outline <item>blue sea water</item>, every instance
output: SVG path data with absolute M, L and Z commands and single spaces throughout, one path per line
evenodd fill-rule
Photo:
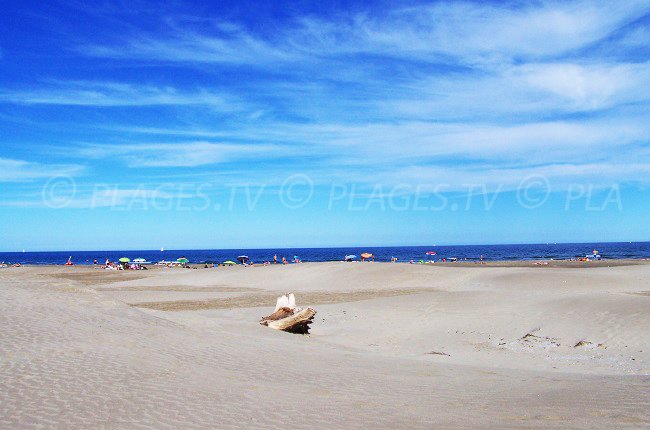
M 373 253 L 378 261 L 390 261 L 391 257 L 396 257 L 400 262 L 449 259 L 455 257 L 461 260 L 477 261 L 482 257 L 487 261 L 551 259 L 566 259 L 580 257 L 591 254 L 594 249 L 598 250 L 603 259 L 631 259 L 650 258 L 650 242 L 619 242 L 615 243 L 579 243 L 545 244 L 489 245 L 380 247 L 303 248 L 282 249 L 170 250 L 92 251 L 24 252 L 0 252 L 0 262 L 40 265 L 47 264 L 64 264 L 71 255 L 74 264 L 92 264 L 95 259 L 102 265 L 106 259 L 117 261 L 120 257 L 141 258 L 154 262 L 162 260 L 174 260 L 183 256 L 195 263 L 233 261 L 240 255 L 247 255 L 255 262 L 271 261 L 275 254 L 280 261 L 284 255 L 290 261 L 296 256 L 305 262 L 340 261 L 347 254 Z M 425 255 L 429 251 L 436 252 L 433 256 Z

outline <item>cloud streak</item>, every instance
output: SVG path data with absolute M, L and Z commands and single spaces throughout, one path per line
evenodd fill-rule
M 234 97 L 207 90 L 182 91 L 170 86 L 157 86 L 106 81 L 55 81 L 48 87 L 33 90 L 15 91 L 0 91 L 0 101 L 30 105 L 34 104 L 101 107 L 131 106 L 136 107 L 159 106 L 206 106 L 225 111 L 236 111 L 241 109 L 241 105 Z
M 359 13 L 350 17 L 343 16 L 336 20 L 300 17 L 292 25 L 267 38 L 254 35 L 241 26 L 225 23 L 215 26 L 211 34 L 192 30 L 191 23 L 174 23 L 170 28 L 171 37 L 163 38 L 146 33 L 123 42 L 119 47 L 103 45 L 90 45 L 80 48 L 84 54 L 103 57 L 144 60 L 261 65 L 282 62 L 294 63 L 309 58 L 314 59 L 344 55 L 364 54 L 381 55 L 397 58 L 414 58 L 426 61 L 439 61 L 451 58 L 466 64 L 491 64 L 525 58 L 536 59 L 561 55 L 597 42 L 621 27 L 647 14 L 650 8 L 645 1 L 627 1 L 624 7 L 605 1 L 586 1 L 554 2 L 548 1 L 522 7 L 507 6 L 465 2 L 443 3 L 394 9 L 382 14 Z
M 70 177 L 79 175 L 84 171 L 84 167 L 80 165 L 46 164 L 21 160 L 4 158 L 0 158 L 0 182 L 25 182 L 61 176 Z
M 249 160 L 259 158 L 273 158 L 278 156 L 285 148 L 278 145 L 268 144 L 246 144 L 219 143 L 204 141 L 194 141 L 186 142 L 182 141 L 173 143 L 139 143 L 131 145 L 127 144 L 109 144 L 105 145 L 99 144 L 87 145 L 79 150 L 79 156 L 97 159 L 118 158 L 131 168 L 178 167 L 195 167 L 208 165 L 223 164 L 241 160 Z

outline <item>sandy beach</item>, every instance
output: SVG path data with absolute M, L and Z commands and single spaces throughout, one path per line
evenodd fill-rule
M 541 266 L 527 263 L 441 266 L 376 263 L 308 263 L 283 266 L 230 267 L 112 272 L 90 267 L 25 267 L 0 269 L 0 428 L 537 428 L 647 428 L 650 424 L 650 261 L 581 264 L 557 263 Z M 310 335 L 303 336 L 272 330 L 258 324 L 259 318 L 272 312 L 277 295 L 294 292 L 299 306 L 313 306 L 317 312 Z

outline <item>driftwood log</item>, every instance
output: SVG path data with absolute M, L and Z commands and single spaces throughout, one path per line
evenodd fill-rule
M 280 330 L 300 334 L 309 334 L 309 326 L 312 322 L 315 314 L 315 310 L 311 308 L 306 308 L 293 315 L 277 320 L 264 320 L 260 323 L 276 330 Z
M 293 309 L 289 307 L 281 307 L 271 314 L 265 317 L 263 317 L 261 321 L 276 321 L 290 316 L 295 314 L 293 313 L 295 313 Z
M 291 293 L 289 297 L 285 296 L 278 298 L 275 311 L 271 314 L 261 319 L 260 324 L 275 329 L 300 334 L 309 334 L 309 326 L 312 322 L 316 312 L 313 308 L 309 307 L 305 309 L 300 309 L 295 307 L 295 297 Z

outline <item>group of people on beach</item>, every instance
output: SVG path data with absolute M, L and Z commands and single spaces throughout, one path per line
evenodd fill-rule
M 282 256 L 280 260 L 276 253 L 271 260 L 266 260 L 261 263 L 262 266 L 267 266 L 279 264 L 286 265 L 291 263 L 298 264 L 303 262 L 298 256 L 294 256 L 292 260 L 287 260 L 286 256 Z M 246 267 L 255 266 L 256 264 L 254 261 L 244 256 L 238 257 L 240 261 L 242 266 Z M 204 268 L 211 268 L 219 266 L 226 266 L 233 265 L 236 263 L 228 261 L 220 264 L 218 263 L 204 263 Z
M 22 264 L 20 263 L 16 263 L 12 264 L 10 263 L 6 263 L 3 261 L 4 262 L 0 262 L 0 268 L 15 267 L 22 267 Z
M 276 253 L 273 257 L 272 261 L 265 260 L 262 264 L 264 266 L 268 266 L 272 264 L 281 264 L 286 265 L 290 263 L 285 256 L 282 256 L 280 261 Z M 294 255 L 293 260 L 292 258 L 291 263 L 293 263 L 297 264 L 302 263 L 302 261 L 298 256 Z M 243 265 L 253 266 L 256 264 L 251 260 L 250 260 Z
M 116 263 L 107 259 L 102 269 L 109 270 L 148 270 L 146 266 L 140 264 L 125 262 L 118 262 Z M 94 265 L 97 265 L 97 260 L 94 260 Z

